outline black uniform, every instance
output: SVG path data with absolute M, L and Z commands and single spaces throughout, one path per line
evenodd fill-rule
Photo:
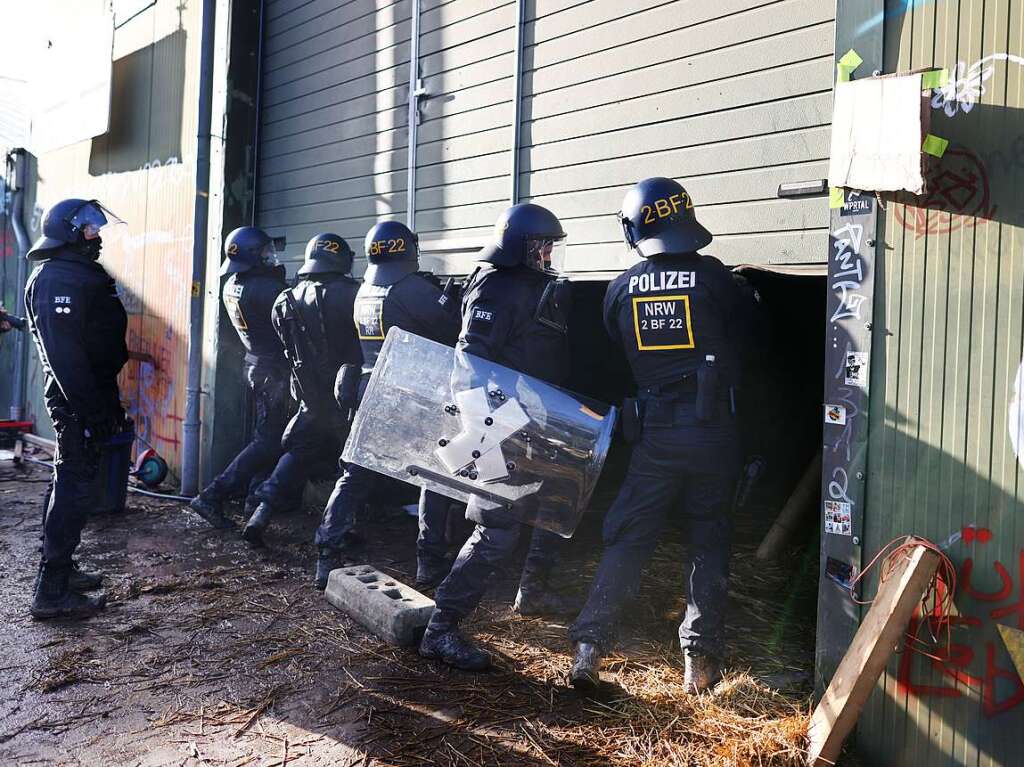
M 281 453 L 281 438 L 287 421 L 289 369 L 281 342 L 271 322 L 271 311 L 276 299 L 287 286 L 284 266 L 252 268 L 248 271 L 232 274 L 225 283 L 222 298 L 227 313 L 245 349 L 245 376 L 255 398 L 256 414 L 252 439 L 228 466 L 199 496 L 204 501 L 219 502 L 244 493 L 251 494 L 272 469 Z
M 652 554 L 669 511 L 677 511 L 685 521 L 692 551 L 686 616 L 679 630 L 682 649 L 718 659 L 722 654 L 731 529 L 729 507 L 740 457 L 734 414 L 735 386 L 739 379 L 740 353 L 753 321 L 753 304 L 721 262 L 712 257 L 691 254 L 652 256 L 623 273 L 609 285 L 604 302 L 604 321 L 612 341 L 624 348 L 637 383 L 642 432 L 634 447 L 627 478 L 604 522 L 605 549 L 587 604 L 569 631 L 573 641 L 591 643 L 606 651 L 614 641 L 614 630 L 624 603 L 637 593 L 642 568 Z
M 56 433 L 57 448 L 52 490 L 43 525 L 43 567 L 57 572 L 70 571 L 91 501 L 92 484 L 99 468 L 99 440 L 122 427 L 125 421 L 116 378 L 129 356 L 126 344 L 127 314 L 118 296 L 114 280 L 91 256 L 78 254 L 68 247 L 46 251 L 47 257 L 34 270 L 27 283 L 25 301 L 31 329 L 43 365 L 45 402 Z
M 542 322 L 537 319 L 537 309 L 552 278 L 528 266 L 496 267 L 486 263 L 472 275 L 465 289 L 462 306 L 462 331 L 455 349 L 494 362 L 556 385 L 564 383 L 569 373 L 569 347 L 563 317 L 547 318 L 555 321 Z M 435 594 L 436 610 L 431 620 L 431 629 L 446 630 L 452 628 L 478 605 L 496 571 L 514 550 L 523 526 L 503 511 L 484 508 L 473 495 L 467 506 L 466 517 L 477 524 L 474 531 L 461 550 L 449 575 L 439 586 Z M 523 572 L 524 581 L 545 582 L 555 563 L 555 552 L 559 536 L 538 528 L 533 530 L 530 548 Z M 568 308 L 563 300 L 562 310 L 567 314 Z M 472 386 L 475 382 L 459 382 Z
M 352 320 L 354 303 L 360 283 L 350 277 L 333 273 L 312 274 L 279 296 L 273 306 L 273 324 L 292 366 L 292 387 L 294 398 L 300 402 L 299 409 L 285 429 L 283 443 L 284 452 L 271 475 L 256 491 L 257 497 L 276 511 L 296 499 L 314 470 L 328 457 L 335 462 L 344 441 L 345 425 L 341 424 L 340 412 L 333 396 L 335 377 L 343 364 L 360 364 L 362 359 L 359 341 Z
M 363 375 L 360 385 L 360 397 L 377 360 L 388 330 L 395 327 L 450 346 L 454 344 L 459 331 L 459 319 L 457 314 L 444 306 L 442 299 L 443 293 L 432 274 L 415 272 L 403 277 L 392 285 L 378 286 L 363 282 L 356 297 L 353 314 L 363 357 Z M 335 487 L 326 507 L 322 523 L 316 532 L 316 544 L 322 549 L 342 549 L 345 534 L 352 528 L 356 511 L 367 501 L 378 474 L 357 465 L 348 465 Z M 420 532 L 418 540 L 419 555 L 442 560 L 445 553 L 444 527 L 449 501 L 433 493 L 422 493 L 420 501 Z

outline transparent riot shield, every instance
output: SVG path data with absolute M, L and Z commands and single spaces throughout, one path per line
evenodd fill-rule
M 342 459 L 465 502 L 474 494 L 486 508 L 502 509 L 517 520 L 568 537 L 573 534 L 598 480 L 612 437 L 617 409 L 576 395 L 503 366 L 452 349 L 393 327 L 387 336 L 356 415 Z

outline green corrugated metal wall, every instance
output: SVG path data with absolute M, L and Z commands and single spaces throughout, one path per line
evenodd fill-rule
M 886 73 L 940 65 L 951 72 L 950 85 L 929 103 L 933 133 L 952 141 L 946 154 L 929 173 L 928 201 L 922 207 L 890 203 L 885 214 L 885 250 L 878 255 L 872 356 L 867 495 L 864 550 L 868 558 L 893 538 L 913 532 L 946 546 L 961 575 L 956 604 L 961 615 L 953 629 L 953 653 L 942 663 L 904 649 L 891 662 L 859 723 L 858 748 L 870 765 L 1024 765 L 1024 686 L 996 625 L 1024 630 L 1024 486 L 1015 446 L 1021 423 L 1016 392 L 1024 355 L 1024 29 L 1024 0 L 920 0 L 887 3 L 885 26 Z

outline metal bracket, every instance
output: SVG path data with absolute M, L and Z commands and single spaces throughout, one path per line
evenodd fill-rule
M 428 89 L 424 86 L 422 78 L 417 78 L 416 82 L 416 86 L 411 95 L 412 101 L 413 99 L 417 125 L 421 123 L 423 118 L 421 110 L 422 102 L 431 97 Z

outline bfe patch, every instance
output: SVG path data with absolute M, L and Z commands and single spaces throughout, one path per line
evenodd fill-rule
M 359 340 L 385 340 L 382 316 L 383 304 L 383 297 L 366 297 L 356 300 L 354 314 Z
M 631 298 L 636 341 L 639 351 L 658 351 L 691 349 L 695 348 L 689 295 L 682 295 L 635 297 Z

